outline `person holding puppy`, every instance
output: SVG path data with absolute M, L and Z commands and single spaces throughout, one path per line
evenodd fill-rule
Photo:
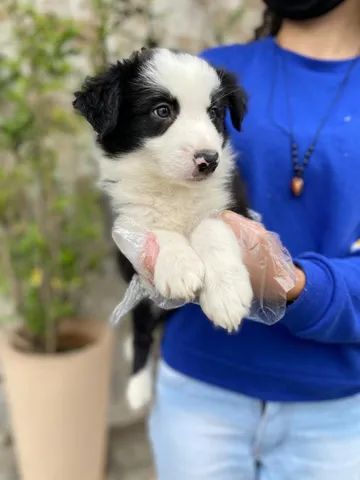
M 259 39 L 248 44 L 219 47 L 204 52 L 203 57 L 218 67 L 223 67 L 236 73 L 249 95 L 249 107 L 241 135 L 229 127 L 240 170 L 247 184 L 251 207 L 261 214 L 264 227 L 259 226 L 257 232 L 260 247 L 268 230 L 276 232 L 292 255 L 297 283 L 288 293 L 286 315 L 272 327 L 246 319 L 236 335 L 214 328 L 197 305 L 190 304 L 175 311 L 166 326 L 158 375 L 155 401 L 150 418 L 150 435 L 159 480 L 308 480 L 360 479 L 360 240 L 360 6 L 358 0 L 266 0 L 265 23 L 258 31 Z M 245 236 L 251 221 L 227 211 L 221 216 L 238 237 Z M 154 258 L 155 243 L 148 247 L 147 258 Z

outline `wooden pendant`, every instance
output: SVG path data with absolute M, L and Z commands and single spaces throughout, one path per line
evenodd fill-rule
M 294 196 L 298 197 L 301 196 L 302 193 L 304 188 L 304 182 L 303 178 L 296 176 L 295 175 L 292 179 L 291 184 L 291 190 Z

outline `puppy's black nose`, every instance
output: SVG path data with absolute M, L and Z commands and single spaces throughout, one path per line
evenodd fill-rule
M 213 150 L 200 150 L 195 153 L 194 158 L 195 163 L 197 166 L 199 172 L 205 174 L 212 173 L 217 169 L 219 153 Z

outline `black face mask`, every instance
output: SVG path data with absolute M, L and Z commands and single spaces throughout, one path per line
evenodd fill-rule
M 327 13 L 345 0 L 272 0 L 264 0 L 267 6 L 278 15 L 283 18 L 287 18 L 295 20 L 304 20 L 318 17 Z

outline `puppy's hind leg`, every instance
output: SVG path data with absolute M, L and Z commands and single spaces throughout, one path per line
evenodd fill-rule
M 134 310 L 132 319 L 133 329 L 132 348 L 126 348 L 133 351 L 126 354 L 132 353 L 132 375 L 128 383 L 126 393 L 127 400 L 131 409 L 136 410 L 144 407 L 151 401 L 153 386 L 153 361 L 151 357 L 151 349 L 153 342 L 153 334 L 155 329 L 159 322 L 159 317 L 152 311 L 150 302 L 144 301 L 137 306 Z
M 150 402 L 152 397 L 153 385 L 153 360 L 149 357 L 146 363 L 143 368 L 136 373 L 131 376 L 128 383 L 126 391 L 126 398 L 129 405 L 132 410 L 138 410 L 143 408 L 147 406 Z

